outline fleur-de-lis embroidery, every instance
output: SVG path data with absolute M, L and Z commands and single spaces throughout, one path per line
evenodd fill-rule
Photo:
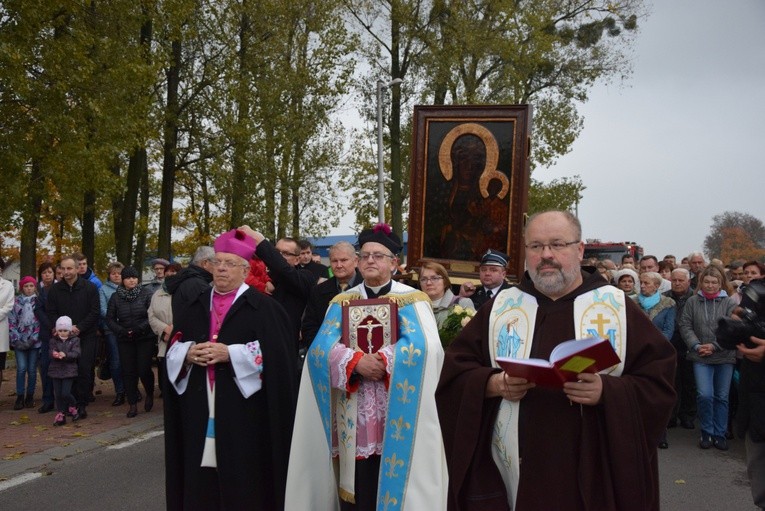
M 417 364 L 414 360 L 415 356 L 419 357 L 422 353 L 421 350 L 414 347 L 413 343 L 410 342 L 408 346 L 406 345 L 402 346 L 401 349 L 402 354 L 409 356 L 402 363 L 410 367 L 416 366 Z
M 403 335 L 411 333 L 416 332 L 415 328 L 413 327 L 412 322 L 408 320 L 409 319 L 404 316 L 401 317 L 402 323 L 402 330 L 401 334 Z
M 398 441 L 404 440 L 404 437 L 401 433 L 403 429 L 407 430 L 411 428 L 411 424 L 405 421 L 401 415 L 397 420 L 391 420 L 390 424 L 395 429 L 392 435 L 392 438 Z
M 317 368 L 321 368 L 322 366 L 322 360 L 325 354 L 325 352 L 321 349 L 319 345 L 317 343 L 317 345 L 311 352 L 311 354 L 314 359 L 314 364 Z
M 398 474 L 396 472 L 396 467 L 403 467 L 405 463 L 403 460 L 398 459 L 396 453 L 392 453 L 394 454 L 390 457 L 385 457 L 385 463 L 390 466 L 389 470 L 386 472 L 386 476 L 390 478 L 398 477 Z
M 322 330 L 322 335 L 328 335 L 332 334 L 333 330 L 341 327 L 340 323 L 332 318 L 327 318 L 323 324 L 325 326 Z
M 327 395 L 328 387 L 323 383 L 318 383 L 317 387 L 323 403 L 327 403 Z
M 412 385 L 409 385 L 408 380 L 409 379 L 405 379 L 404 382 L 398 383 L 397 382 L 396 387 L 402 391 L 402 396 L 397 399 L 403 403 L 409 403 L 410 399 L 408 397 L 409 392 L 414 392 L 416 388 Z
M 385 495 L 381 498 L 381 500 L 383 504 L 383 510 L 386 511 L 389 509 L 389 506 L 393 507 L 397 506 L 398 502 L 396 498 L 390 496 L 390 492 L 386 491 Z

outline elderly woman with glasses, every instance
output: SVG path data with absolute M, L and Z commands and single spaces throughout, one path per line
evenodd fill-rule
M 451 289 L 451 282 L 445 268 L 440 264 L 433 262 L 427 261 L 422 264 L 419 274 L 419 280 L 422 291 L 426 293 L 431 301 L 434 314 L 438 327 L 440 328 L 454 306 L 458 304 L 464 308 L 474 308 L 473 302 L 468 298 L 458 297 L 454 295 Z

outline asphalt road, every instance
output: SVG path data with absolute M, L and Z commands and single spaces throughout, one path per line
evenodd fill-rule
M 80 511 L 127 510 L 164 510 L 163 437 L 162 430 L 155 427 L 136 436 L 129 435 L 126 442 L 114 439 L 109 446 L 96 444 L 93 448 L 70 446 L 71 452 L 60 459 L 47 453 L 48 461 L 41 470 L 29 469 L 0 479 L 0 509 L 13 509 L 17 511 L 66 508 Z M 677 429 L 669 430 L 670 449 L 659 451 L 662 510 L 754 511 L 745 470 L 745 458 L 742 440 L 732 440 L 730 451 L 724 452 L 713 449 L 705 451 L 697 448 L 698 430 Z M 20 478 L 30 478 L 26 483 Z

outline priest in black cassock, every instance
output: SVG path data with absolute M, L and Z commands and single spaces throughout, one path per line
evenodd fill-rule
M 165 384 L 165 433 L 166 501 L 168 510 L 283 510 L 288 460 L 297 391 L 294 359 L 286 312 L 275 300 L 244 284 L 255 245 L 254 240 L 237 229 L 221 235 L 214 243 L 213 287 L 199 296 L 174 323 L 175 341 L 167 352 L 167 380 Z

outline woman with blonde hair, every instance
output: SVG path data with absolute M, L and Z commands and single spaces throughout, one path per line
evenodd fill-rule
M 715 333 L 719 318 L 730 317 L 736 306 L 735 301 L 727 294 L 728 283 L 724 271 L 714 265 L 710 265 L 699 274 L 696 294 L 688 299 L 680 319 L 680 332 L 689 350 L 687 358 L 692 361 L 697 389 L 697 406 L 701 429 L 699 445 L 702 449 L 707 449 L 713 445 L 720 450 L 728 450 L 726 433 L 728 422 L 728 399 L 736 355 L 734 350 L 724 349 L 717 342 Z

